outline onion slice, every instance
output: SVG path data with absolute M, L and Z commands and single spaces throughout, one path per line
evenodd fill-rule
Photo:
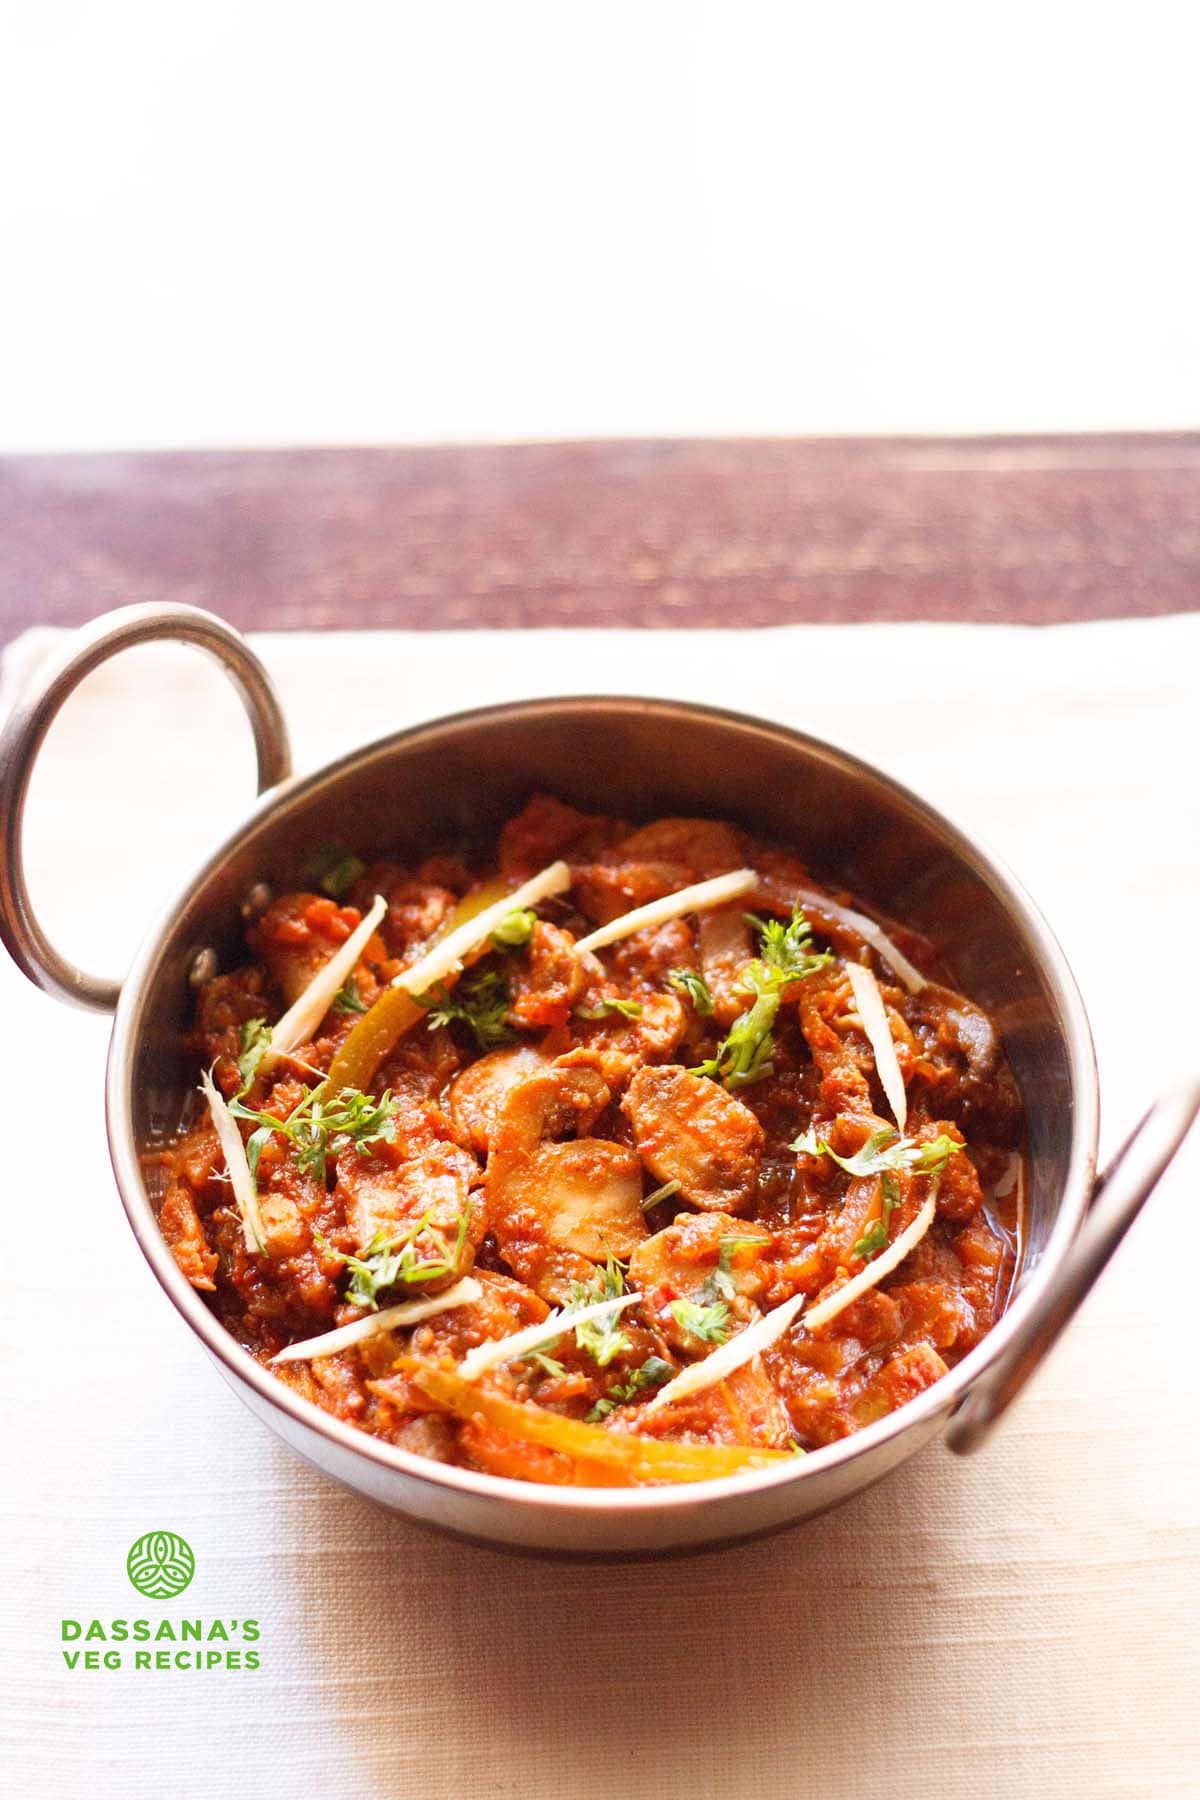
M 784 1335 L 798 1319 L 806 1300 L 804 1295 L 797 1295 L 779 1305 L 712 1352 L 706 1359 L 685 1369 L 645 1404 L 648 1411 L 702 1390 L 722 1380 Z M 809 1308 L 800 1321 L 806 1330 L 824 1325 L 898 1266 L 922 1238 L 934 1220 L 936 1205 L 936 1184 L 914 1221 L 857 1275 L 825 1300 Z
M 436 1295 L 421 1300 L 398 1303 L 324 1334 L 286 1347 L 270 1359 L 271 1364 L 315 1359 L 331 1355 L 383 1331 L 401 1328 L 478 1300 L 483 1292 L 481 1284 L 472 1277 L 464 1277 L 451 1287 Z
M 263 1067 L 279 1057 L 288 1055 L 298 1046 L 310 1040 L 340 989 L 344 986 L 364 952 L 370 939 L 387 912 L 387 901 L 381 896 L 376 896 L 372 906 L 355 929 L 314 975 L 297 999 L 272 1029 L 270 1041 L 262 1060 Z
M 265 1234 L 258 1202 L 257 1189 L 248 1161 L 241 1133 L 225 1101 L 213 1083 L 210 1072 L 206 1070 L 201 1074 L 201 1086 L 226 1164 L 227 1172 L 241 1219 L 246 1246 L 252 1253 L 265 1254 Z
M 807 896 L 802 889 L 799 898 L 817 930 L 821 929 L 818 919 L 821 913 L 859 936 L 887 961 L 909 993 L 913 995 L 929 984 L 928 978 L 910 962 L 875 921 L 860 912 L 843 906 L 824 895 L 813 893 Z
M 641 1297 L 637 1291 L 600 1300 L 574 1310 L 553 1312 L 543 1321 L 502 1338 L 483 1343 L 468 1353 L 458 1366 L 458 1375 L 465 1380 L 473 1380 L 494 1366 L 517 1358 L 572 1329 L 579 1324 L 606 1315 L 613 1316 Z
M 1024 1160 L 1019 1150 L 1010 1153 L 1003 1172 L 985 1193 L 985 1200 L 991 1204 L 1002 1198 L 1012 1197 L 1019 1217 L 1023 1207 L 1024 1197 Z
M 865 965 L 849 961 L 844 965 L 851 985 L 857 1010 L 875 1058 L 876 1069 L 895 1118 L 898 1130 L 903 1136 L 907 1120 L 907 1096 L 881 993 L 874 974 Z
M 697 883 L 634 909 L 603 925 L 575 943 L 578 952 L 593 951 L 647 928 L 668 922 L 685 914 L 718 906 L 747 893 L 757 885 L 759 879 L 753 870 L 741 869 Z
M 392 985 L 413 994 L 423 994 L 438 983 L 457 974 L 469 952 L 488 939 L 494 929 L 513 911 L 531 907 L 547 898 L 565 891 L 571 884 L 570 870 L 566 862 L 559 860 L 546 867 L 524 884 L 495 902 L 438 941 L 427 954 L 395 977 Z

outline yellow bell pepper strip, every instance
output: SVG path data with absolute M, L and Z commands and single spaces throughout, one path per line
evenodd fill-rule
M 423 1013 L 418 997 L 430 988 L 453 985 L 464 967 L 488 950 L 490 933 L 514 911 L 530 907 L 569 888 L 572 879 L 567 863 L 558 859 L 512 891 L 503 881 L 495 880 L 471 892 L 460 901 L 419 960 L 396 976 L 390 988 L 354 1027 L 334 1058 L 329 1077 L 335 1092 L 344 1086 L 366 1091 L 385 1055 Z
M 355 1024 L 337 1051 L 329 1070 L 330 1091 L 335 1093 L 345 1086 L 366 1092 L 382 1061 L 405 1033 L 427 1012 L 403 987 L 390 986 Z M 495 879 L 470 892 L 460 900 L 431 939 L 429 948 L 504 898 L 510 889 L 505 882 Z M 448 989 L 458 977 L 446 976 L 443 983 Z
M 718 1478 L 750 1469 L 773 1467 L 794 1460 L 785 1452 L 739 1446 L 689 1444 L 647 1437 L 569 1418 L 530 1403 L 517 1401 L 462 1378 L 453 1371 L 404 1355 L 395 1364 L 424 1392 L 462 1419 L 478 1419 L 517 1440 L 537 1444 L 562 1453 L 576 1463 L 619 1471 L 634 1483 L 687 1482 Z
M 356 1023 L 335 1054 L 329 1073 L 332 1093 L 348 1087 L 366 1092 L 384 1058 L 399 1040 L 426 1011 L 402 989 L 388 988 Z

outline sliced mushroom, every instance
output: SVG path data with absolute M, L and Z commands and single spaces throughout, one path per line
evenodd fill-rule
M 464 1147 L 486 1154 L 490 1147 L 499 1116 L 508 1095 L 513 1089 L 545 1066 L 545 1058 L 533 1046 L 517 1045 L 488 1053 L 466 1067 L 454 1080 L 448 1096 L 449 1111 L 456 1138 Z
M 678 1065 L 642 1068 L 632 1080 L 621 1106 L 631 1123 L 640 1158 L 660 1182 L 678 1181 L 684 1198 L 703 1210 L 744 1211 L 754 1194 L 764 1140 L 763 1128 L 747 1106 L 714 1082 L 695 1075 Z
M 713 1015 L 720 1025 L 729 1027 L 749 1004 L 746 992 L 738 986 L 743 972 L 753 955 L 751 928 L 741 907 L 723 907 L 702 913 L 697 920 L 702 974 L 713 1000 Z
M 488 1218 L 501 1252 L 515 1274 L 553 1303 L 567 1299 L 575 1283 L 592 1284 L 596 1265 L 610 1254 L 625 1259 L 648 1234 L 641 1211 L 642 1183 L 638 1158 L 624 1146 L 585 1136 L 566 1143 L 552 1140 L 574 1127 L 585 1132 L 609 1100 L 608 1089 L 594 1066 L 575 1063 L 538 1073 L 508 1091 L 495 1128 L 487 1169 Z
M 697 1351 L 696 1339 L 674 1312 L 674 1302 L 684 1299 L 702 1303 L 710 1297 L 724 1300 L 735 1318 L 747 1322 L 768 1281 L 762 1258 L 771 1243 L 770 1235 L 760 1228 L 747 1226 L 729 1214 L 713 1212 L 701 1214 L 684 1214 L 640 1245 L 630 1258 L 629 1285 L 642 1295 L 641 1311 L 675 1347 L 693 1356 Z M 718 1287 L 713 1284 L 719 1273 L 722 1278 Z

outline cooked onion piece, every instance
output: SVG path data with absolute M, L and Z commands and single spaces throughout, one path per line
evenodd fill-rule
M 462 1379 L 472 1381 L 494 1366 L 518 1358 L 590 1320 L 605 1316 L 615 1317 L 620 1311 L 640 1298 L 640 1294 L 633 1292 L 600 1300 L 569 1311 L 552 1312 L 545 1320 L 502 1338 L 483 1343 L 474 1349 L 459 1363 L 457 1372 Z
M 577 942 L 576 949 L 581 952 L 593 951 L 647 928 L 666 923 L 684 915 L 726 903 L 750 891 L 757 883 L 758 878 L 753 870 L 742 869 L 697 883 L 636 908 L 603 925 Z
M 881 993 L 876 978 L 866 966 L 851 961 L 845 964 L 859 1015 L 875 1058 L 877 1072 L 894 1115 L 899 1133 L 904 1134 L 907 1118 L 907 1096 Z
M 270 1042 L 263 1056 L 263 1067 L 275 1059 L 289 1054 L 298 1046 L 310 1041 L 339 991 L 346 983 L 387 911 L 387 903 L 382 896 L 376 896 L 372 906 L 352 933 L 316 973 L 298 998 L 272 1029 Z
M 818 900 L 814 898 L 814 914 L 823 912 L 860 936 L 881 956 L 889 963 L 909 993 L 914 994 L 929 984 L 928 980 L 903 954 L 878 924 L 866 915 L 841 905 L 822 894 Z M 804 902 L 803 890 L 799 898 Z
M 1003 1172 L 986 1192 L 985 1197 L 990 1204 L 1002 1199 L 1011 1199 L 1018 1219 L 1022 1216 L 1024 1201 L 1024 1160 L 1020 1151 L 1013 1151 L 1009 1156 Z
M 799 1318 L 806 1297 L 798 1295 L 776 1307 L 715 1350 L 701 1362 L 689 1366 L 647 1401 L 647 1409 L 657 1408 L 717 1383 L 782 1337 Z M 823 1301 L 807 1309 L 801 1322 L 806 1329 L 823 1326 L 898 1266 L 922 1238 L 933 1222 L 937 1200 L 934 1190 L 910 1225 L 857 1275 Z
M 482 1285 L 472 1277 L 464 1277 L 450 1288 L 426 1299 L 403 1302 L 368 1315 L 345 1326 L 305 1341 L 287 1346 L 269 1360 L 273 1364 L 316 1359 L 334 1354 L 378 1333 L 407 1326 L 480 1299 L 483 1293 Z
M 691 1365 L 655 1393 L 646 1404 L 646 1410 L 655 1409 L 717 1383 L 772 1344 L 792 1326 L 803 1308 L 806 1296 L 801 1294 L 792 1297 L 749 1325 L 735 1336 L 715 1349 L 702 1361 Z
M 392 986 L 414 995 L 423 993 L 460 971 L 464 959 L 479 945 L 514 911 L 532 907 L 545 899 L 563 892 L 572 884 L 568 865 L 560 860 L 548 866 L 520 887 L 504 896 L 441 939 L 425 956 L 395 977 Z
M 265 1250 L 265 1236 L 254 1178 L 250 1169 L 241 1133 L 226 1104 L 213 1082 L 208 1070 L 201 1074 L 201 1085 L 225 1161 L 231 1186 L 241 1219 L 246 1246 L 252 1253 L 263 1254 Z
M 936 1207 L 936 1181 L 925 1203 L 908 1227 L 857 1274 L 827 1298 L 817 1303 L 805 1313 L 803 1323 L 806 1329 L 815 1329 L 827 1323 L 899 1265 L 918 1243 L 933 1223 Z

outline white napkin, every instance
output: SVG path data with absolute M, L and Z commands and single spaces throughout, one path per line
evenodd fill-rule
M 236 1402 L 155 1287 L 125 1225 L 105 1156 L 101 1089 L 106 1023 L 42 998 L 4 963 L 7 1229 L 0 1278 L 4 1364 L 3 1700 L 12 1794 L 133 1800 L 302 1792 L 385 1800 L 630 1796 L 938 1800 L 967 1795 L 1163 1797 L 1200 1791 L 1200 1426 L 1188 1267 L 1200 1238 L 1200 1146 L 1190 1145 L 1048 1366 L 982 1453 L 963 1462 L 936 1446 L 849 1506 L 778 1539 L 681 1563 L 587 1567 L 521 1561 L 431 1537 L 337 1488 L 290 1455 Z M 1024 879 L 1060 934 L 1089 1004 L 1101 1059 L 1105 1145 L 1114 1146 L 1174 1072 L 1196 1066 L 1200 616 L 1045 629 L 911 626 L 791 627 L 755 633 L 528 633 L 265 636 L 256 642 L 279 686 L 302 770 L 352 743 L 436 713 L 514 695 L 631 690 L 707 699 L 800 724 L 878 760 L 986 838 Z M 250 797 L 249 739 L 219 674 L 190 653 L 155 648 L 115 661 L 89 679 L 50 738 L 33 788 L 27 837 L 34 890 L 49 927 L 80 960 L 118 969 L 146 922 Z M 59 1621 L 164 1616 L 260 1620 L 262 1668 L 188 1672 L 66 1669 Z M 139 1600 L 123 1569 L 130 1543 L 151 1528 L 182 1533 L 197 1555 L 193 1586 L 172 1603 Z M 57 637 L 39 630 L 6 653 L 8 693 Z

